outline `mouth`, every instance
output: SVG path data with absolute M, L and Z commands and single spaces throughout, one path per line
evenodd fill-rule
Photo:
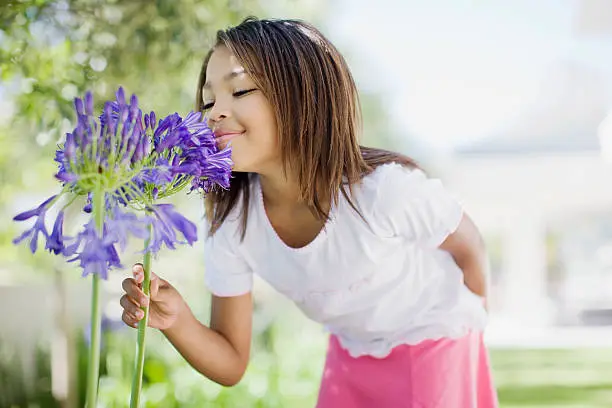
M 225 144 L 234 138 L 241 135 L 245 133 L 244 131 L 242 132 L 215 132 L 214 134 L 217 144 Z

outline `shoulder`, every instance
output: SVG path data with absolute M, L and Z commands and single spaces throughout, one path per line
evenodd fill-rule
M 439 236 L 454 228 L 460 218 L 463 211 L 461 203 L 439 178 L 431 177 L 419 168 L 413 168 L 394 163 L 388 163 L 380 166 L 363 179 L 354 201 L 359 201 L 359 207 L 371 224 L 390 235 L 404 235 L 416 240 L 428 240 L 437 241 Z
M 391 162 L 379 166 L 366 176 L 364 176 L 359 184 L 355 189 L 355 198 L 365 210 L 374 209 L 373 207 L 382 203 L 393 201 L 400 196 L 405 199 L 411 196 L 416 196 L 421 193 L 424 186 L 436 181 L 427 176 L 424 171 L 418 168 L 410 167 L 397 163 Z
M 407 166 L 396 162 L 390 162 L 378 166 L 369 174 L 362 179 L 364 183 L 368 183 L 378 185 L 382 183 L 390 183 L 396 181 L 405 181 L 409 179 L 420 178 L 427 178 L 426 174 L 420 168 Z

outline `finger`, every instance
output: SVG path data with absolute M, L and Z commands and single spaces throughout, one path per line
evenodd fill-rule
M 133 276 L 137 283 L 141 284 L 144 279 L 144 268 L 142 264 L 140 263 L 135 263 L 132 269 Z
M 138 306 L 147 307 L 149 304 L 149 300 L 148 298 L 141 289 L 136 283 L 134 279 L 130 278 L 126 278 L 122 283 L 122 286 L 127 295 L 134 301 L 135 301 Z
M 136 328 L 138 327 L 138 321 L 134 316 L 129 313 L 125 311 L 124 311 L 122 315 L 122 319 L 127 325 L 131 327 Z
M 120 302 L 119 302 L 121 306 L 126 312 L 138 317 L 142 315 L 142 311 L 139 306 L 135 303 L 135 301 L 126 295 L 124 295 L 120 298 Z
M 129 313 L 135 317 L 139 320 L 144 317 L 144 311 L 130 298 L 126 295 L 123 295 L 120 300 L 120 304 L 125 311 Z
M 133 267 L 133 275 L 135 280 L 137 284 L 141 287 L 144 280 L 144 266 L 140 263 L 136 263 Z M 150 278 L 150 289 L 151 297 L 156 296 L 158 292 L 159 284 L 159 277 L 155 273 L 151 271 Z

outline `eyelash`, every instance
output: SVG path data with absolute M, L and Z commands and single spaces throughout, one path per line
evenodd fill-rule
M 249 89 L 245 90 L 237 91 L 232 94 L 232 96 L 237 98 L 243 96 L 252 92 L 256 90 L 256 88 L 252 88 L 254 89 Z M 204 105 L 202 109 L 204 110 L 208 110 L 210 109 L 214 106 L 214 102 L 212 102 Z

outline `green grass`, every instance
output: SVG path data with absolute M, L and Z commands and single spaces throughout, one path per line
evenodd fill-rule
M 543 408 L 562 407 L 589 408 L 612 407 L 612 349 L 537 350 L 522 350 L 496 349 L 490 351 L 501 407 Z

